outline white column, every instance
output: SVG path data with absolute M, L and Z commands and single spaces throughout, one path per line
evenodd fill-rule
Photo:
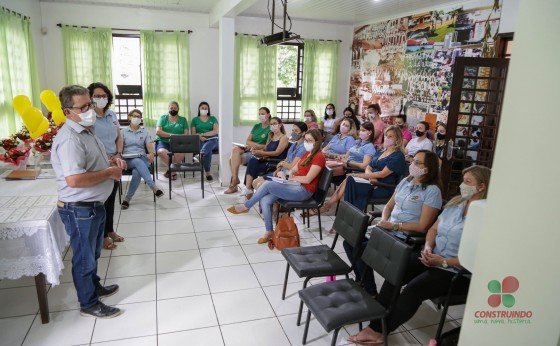
M 221 17 L 219 24 L 219 106 L 220 112 L 219 116 L 220 146 L 219 144 L 220 158 L 220 168 L 219 179 L 222 186 L 229 185 L 231 174 L 229 163 L 229 159 L 232 147 L 233 135 L 234 128 L 233 123 L 234 66 L 235 30 L 235 18 Z
M 555 102 L 560 92 L 558 81 L 560 77 L 559 50 L 556 44 L 557 34 L 550 24 L 557 22 L 557 15 L 560 11 L 560 0 L 529 1 L 521 0 L 501 118 L 497 144 L 489 190 L 486 218 L 481 229 L 468 300 L 462 323 L 460 345 L 557 345 L 559 334 L 558 313 L 560 306 L 558 295 L 560 291 L 559 259 L 560 239 L 559 204 L 560 186 L 558 180 L 560 165 L 558 155 L 554 149 L 558 147 L 558 118 Z M 488 302 L 489 294 L 488 283 L 492 280 L 502 281 L 507 276 L 516 276 L 520 287 L 513 293 L 515 304 L 508 308 L 502 304 L 494 309 Z M 531 318 L 477 318 L 481 311 L 530 312 Z

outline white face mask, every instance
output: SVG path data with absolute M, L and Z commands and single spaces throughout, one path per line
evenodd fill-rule
M 326 114 L 330 116 L 334 114 L 334 110 L 330 109 L 327 109 L 326 112 Z
M 200 109 L 200 115 L 205 116 L 208 114 L 208 110 L 206 109 Z
M 308 116 L 303 117 L 305 118 L 305 122 L 311 122 L 312 121 L 312 117 Z
M 270 130 L 274 133 L 278 132 L 280 127 L 279 126 L 278 124 L 273 124 L 275 125 L 270 125 Z
M 89 110 L 83 113 L 79 113 L 79 114 L 72 111 L 75 114 L 79 116 L 82 120 L 83 121 L 77 122 L 81 125 L 85 127 L 89 127 L 93 126 L 96 120 L 96 116 L 94 113 L 93 109 L 89 109 Z
M 475 186 L 471 186 L 464 183 L 461 183 L 460 186 L 460 191 L 462 198 L 468 200 L 477 193 L 478 193 L 477 187 Z
M 259 114 L 259 118 L 260 122 L 264 123 L 264 121 L 265 123 L 267 119 L 267 115 L 265 115 Z
M 304 147 L 307 152 L 313 151 L 312 150 L 314 146 L 314 143 L 310 143 L 304 142 Z
M 99 108 L 104 109 L 106 106 L 108 102 L 108 99 L 106 98 L 94 98 L 93 97 L 92 102 L 95 103 L 96 108 Z
M 142 120 L 139 118 L 132 118 L 130 122 L 131 124 L 135 126 L 139 126 Z

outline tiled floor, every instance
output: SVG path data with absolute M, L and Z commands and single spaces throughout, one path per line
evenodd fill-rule
M 201 198 L 200 181 L 187 176 L 174 182 L 172 200 L 168 200 L 166 180 L 157 181 L 167 194 L 154 205 L 150 191 L 142 183 L 128 210 L 116 210 L 117 231 L 127 239 L 113 251 L 104 250 L 99 263 L 99 274 L 105 285 L 119 283 L 120 291 L 104 301 L 110 305 L 115 305 L 125 310 L 123 315 L 115 319 L 99 320 L 79 316 L 79 307 L 70 271 L 71 249 L 65 255 L 65 268 L 60 285 L 49 290 L 51 322 L 44 326 L 40 322 L 33 278 L 0 281 L 0 345 L 135 345 L 300 345 L 304 327 L 295 325 L 298 304 L 297 293 L 302 280 L 291 274 L 287 300 L 281 301 L 281 293 L 285 264 L 280 252 L 255 243 L 263 231 L 263 222 L 255 207 L 249 214 L 233 216 L 224 210 L 241 199 L 239 194 L 225 195 L 217 182 L 205 183 L 205 199 Z M 390 336 L 390 345 L 426 345 L 435 332 L 439 314 L 432 305 L 425 303 L 414 318 Z M 308 345 L 329 345 L 331 338 L 314 319 L 311 324 L 308 339 Z M 303 246 L 320 244 L 316 217 L 309 230 L 298 222 Z M 447 329 L 460 325 L 463 309 L 459 307 L 449 309 Z M 357 333 L 357 324 L 341 330 L 338 345 L 347 345 L 346 336 Z M 333 216 L 324 216 L 323 227 L 331 228 Z M 323 242 L 330 245 L 332 238 L 325 234 Z

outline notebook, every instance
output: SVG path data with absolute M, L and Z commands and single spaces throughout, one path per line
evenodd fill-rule
M 271 180 L 280 183 L 290 185 L 301 185 L 301 183 L 293 180 L 288 180 L 277 177 L 271 177 Z
M 248 147 L 244 144 L 239 143 L 235 142 L 233 142 L 231 143 L 235 146 L 237 146 L 244 149 Z
M 127 159 L 138 158 L 142 156 L 142 154 L 123 154 L 122 157 L 123 159 Z

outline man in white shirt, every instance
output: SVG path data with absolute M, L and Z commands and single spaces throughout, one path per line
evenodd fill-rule
M 416 125 L 416 137 L 409 141 L 405 148 L 405 155 L 408 157 L 414 157 L 417 151 L 421 150 L 425 150 L 432 151 L 433 144 L 431 140 L 427 136 L 430 127 L 428 122 L 422 121 Z

